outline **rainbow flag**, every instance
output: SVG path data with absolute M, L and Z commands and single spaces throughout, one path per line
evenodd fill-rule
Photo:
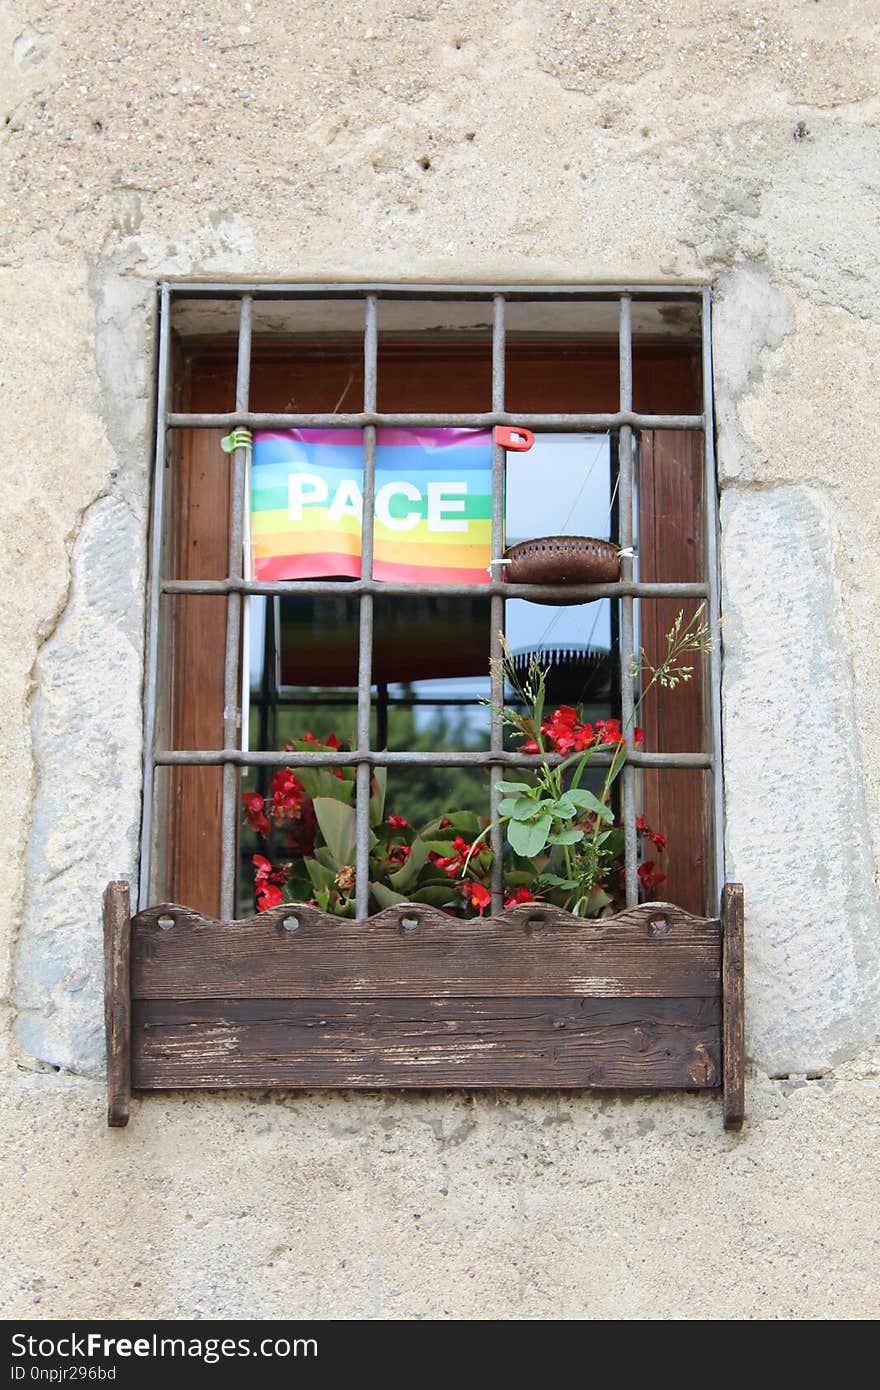
M 487 567 L 491 558 L 491 434 L 482 430 L 448 429 L 386 429 L 377 431 L 373 578 L 384 582 L 489 583 Z M 316 430 L 257 431 L 254 435 L 251 481 L 251 530 L 253 577 L 258 580 L 361 576 L 361 527 L 364 442 L 360 430 Z

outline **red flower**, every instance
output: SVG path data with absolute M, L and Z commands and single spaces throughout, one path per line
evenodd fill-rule
M 452 846 L 454 853 L 448 856 L 436 856 L 433 861 L 438 867 L 444 870 L 449 878 L 458 877 L 470 855 L 473 862 L 488 853 L 488 848 L 485 844 L 480 846 L 474 851 L 473 845 L 468 843 L 462 836 L 456 836 Z
M 666 880 L 666 876 L 655 871 L 655 861 L 648 861 L 641 864 L 638 869 L 638 873 L 642 887 L 645 892 L 651 892 L 662 883 Z
M 592 724 L 579 722 L 576 709 L 569 706 L 562 706 L 553 712 L 552 716 L 542 723 L 541 731 L 560 754 L 565 755 L 573 751 L 578 752 L 585 751 L 596 741 Z M 540 751 L 536 745 L 533 749 L 529 743 L 523 751 Z
M 409 823 L 406 819 L 398 815 L 391 814 L 387 818 L 387 822 L 391 827 L 399 829 L 408 828 Z
M 532 902 L 536 901 L 535 895 L 525 886 L 521 886 L 516 891 L 504 899 L 504 907 L 509 908 L 518 904 Z
M 439 822 L 438 829 L 450 828 L 452 824 L 451 821 L 443 817 Z
M 311 733 L 311 731 L 306 731 L 303 736 L 303 741 L 314 744 L 320 747 L 328 748 L 337 751 L 341 748 L 341 744 L 335 733 L 331 733 L 325 740 L 321 740 Z
M 274 775 L 271 785 L 273 796 L 273 815 L 277 821 L 295 820 L 300 818 L 306 794 L 302 784 L 290 768 L 282 768 Z
M 486 907 L 491 904 L 491 894 L 484 886 L 476 882 L 465 880 L 462 889 L 469 904 L 478 909 L 480 917 L 482 916 Z
M 411 853 L 411 846 L 404 844 L 399 844 L 390 850 L 389 857 L 390 862 L 400 864 L 406 863 Z
M 641 834 L 645 836 L 661 851 L 665 849 L 667 844 L 666 837 L 659 832 L 652 831 L 648 824 L 644 816 L 637 816 L 635 822 L 637 831 Z
M 261 835 L 268 835 L 271 830 L 270 823 L 265 813 L 265 799 L 258 792 L 243 793 L 242 799 L 244 804 L 246 823 L 252 830 Z
M 269 860 L 257 853 L 251 857 L 256 870 L 255 880 L 258 885 L 262 882 L 284 883 L 283 871 L 273 866 Z
M 644 742 L 644 732 L 642 728 L 638 726 L 634 727 L 633 734 L 634 747 L 640 747 Z
M 268 859 L 260 855 L 253 855 L 252 860 L 255 867 L 255 889 L 258 911 L 264 911 L 278 905 L 284 899 L 279 886 L 285 881 L 283 871 L 274 867 Z
M 529 739 L 521 746 L 521 752 L 525 754 L 537 754 L 541 752 L 540 747 L 536 739 Z
M 282 892 L 276 885 L 269 883 L 264 883 L 256 886 L 256 898 L 258 910 L 264 912 L 280 904 L 283 900 Z

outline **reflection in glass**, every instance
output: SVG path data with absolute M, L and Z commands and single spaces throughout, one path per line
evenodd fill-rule
M 555 606 L 541 605 L 518 599 L 506 602 L 506 637 L 517 679 L 525 677 L 531 663 L 537 661 L 547 672 L 547 706 L 570 705 L 583 708 L 585 718 L 593 720 L 619 714 L 619 679 L 617 603 L 606 598 L 586 605 Z M 508 689 L 507 700 L 514 699 L 514 692 Z
M 488 750 L 490 714 L 483 700 L 488 697 L 489 599 L 438 596 L 379 596 L 374 600 L 371 747 L 396 751 Z M 339 594 L 252 598 L 248 617 L 250 701 L 247 744 L 253 751 L 282 749 L 287 743 L 309 737 L 325 744 L 338 740 L 345 749 L 356 744 L 359 617 L 359 600 L 341 585 Z M 395 779 L 396 813 L 418 826 L 452 808 L 487 812 L 486 771 L 472 768 L 442 770 L 419 766 L 402 769 Z M 254 910 L 252 855 L 264 854 L 274 862 L 290 852 L 285 833 L 272 824 L 261 835 L 253 826 L 243 825 L 240 836 L 239 910 L 246 913 Z M 275 768 L 249 769 L 242 779 L 241 792 L 270 796 Z
M 538 433 L 531 449 L 524 453 L 508 452 L 506 460 L 505 503 L 505 544 L 509 547 L 529 538 L 564 535 L 614 539 L 616 535 L 616 443 L 608 434 L 566 433 Z

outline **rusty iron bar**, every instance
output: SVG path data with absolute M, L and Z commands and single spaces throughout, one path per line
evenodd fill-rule
M 461 300 L 492 300 L 501 293 L 509 300 L 522 300 L 534 302 L 616 300 L 625 293 L 647 302 L 664 302 L 700 297 L 706 288 L 703 283 L 640 283 L 607 285 L 594 283 L 562 284 L 547 288 L 534 284 L 471 284 L 375 282 L 228 282 L 183 280 L 167 280 L 163 286 L 176 299 L 196 298 L 235 299 L 247 293 L 255 299 L 355 299 L 374 294 L 388 300 L 432 300 L 452 297 Z
M 170 300 L 168 285 L 163 285 L 160 292 L 158 316 L 158 361 L 153 490 L 149 550 L 146 625 L 143 779 L 138 900 L 139 911 L 148 905 L 151 889 L 154 790 L 157 707 L 158 647 L 160 620 L 160 592 L 164 529 L 164 491 L 166 464 L 167 434 L 164 423 L 170 380 Z
M 224 674 L 224 703 L 223 716 L 224 750 L 234 749 L 241 739 L 240 660 L 242 594 L 232 590 L 227 596 L 227 617 Z M 225 763 L 223 773 L 221 820 L 221 918 L 234 918 L 237 872 L 239 774 L 235 764 Z M 239 447 L 233 451 L 230 493 L 230 516 L 228 574 L 230 579 L 243 577 L 244 510 L 246 486 L 247 448 Z M 236 408 L 246 412 L 249 404 L 253 302 L 250 296 L 243 296 L 240 307 L 236 388 Z
M 490 602 L 490 697 L 492 708 L 490 732 L 490 751 L 494 756 L 503 751 L 503 725 L 497 712 L 504 704 L 503 654 L 502 637 L 505 625 L 505 600 L 501 594 L 493 591 Z M 503 906 L 503 869 L 504 835 L 499 819 L 500 791 L 498 784 L 502 777 L 502 769 L 496 761 L 490 764 L 490 844 L 492 851 L 491 890 L 492 895 L 491 912 L 499 912 Z M 493 442 L 492 457 L 491 556 L 493 562 L 502 558 L 504 543 L 504 496 L 506 455 L 503 446 Z M 505 298 L 499 294 L 493 302 L 492 361 L 492 412 L 504 413 L 505 397 Z
M 242 412 L 222 413 L 186 413 L 174 411 L 167 412 L 166 423 L 172 429 L 290 429 L 294 428 L 347 429 L 362 429 L 368 426 L 399 428 L 431 428 L 450 427 L 489 430 L 496 425 L 525 426 L 535 431 L 580 432 L 616 431 L 626 426 L 643 430 L 666 429 L 701 430 L 704 423 L 703 415 L 659 415 L 635 413 L 631 410 L 599 414 L 558 413 L 554 414 L 536 414 L 495 411 L 479 413 L 381 413 L 374 412 L 293 414 Z
M 363 762 L 376 767 L 415 766 L 460 767 L 486 767 L 494 763 L 504 767 L 536 769 L 542 765 L 540 756 L 510 752 L 437 750 L 433 751 L 380 750 L 339 752 L 304 752 L 283 750 L 245 753 L 240 750 L 163 750 L 156 751 L 155 764 L 165 766 L 218 766 L 228 763 L 238 767 L 349 766 Z M 711 755 L 707 753 L 657 753 L 631 752 L 626 760 L 634 766 L 682 769 L 712 767 Z M 611 754 L 596 754 L 591 760 L 592 766 L 609 766 Z M 563 760 L 556 755 L 547 755 L 552 766 Z
M 628 424 L 621 427 L 619 435 L 619 540 L 621 547 L 621 581 L 629 585 L 633 579 L 634 564 L 631 552 L 633 544 L 633 430 Z M 631 594 L 625 592 L 620 599 L 620 670 L 622 726 L 630 749 L 634 747 L 634 680 L 632 667 L 634 640 L 634 601 Z M 628 760 L 622 771 L 625 862 L 625 886 L 627 907 L 638 903 L 638 883 L 635 770 Z M 632 345 L 631 298 L 625 295 L 620 298 L 619 339 L 620 415 L 630 414 L 632 407 Z
M 495 596 L 533 600 L 540 599 L 584 603 L 603 598 L 616 598 L 626 595 L 649 598 L 709 598 L 708 583 L 667 583 L 545 584 L 512 584 L 501 581 L 482 584 L 451 584 L 440 587 L 428 584 L 357 580 L 304 580 L 267 582 L 221 579 L 217 580 L 166 580 L 161 583 L 162 592 L 172 594 L 222 595 L 235 591 L 245 594 L 273 595 L 277 594 L 355 597 L 366 593 L 391 597 L 464 597 L 485 598 Z
M 721 895 L 726 881 L 721 702 L 722 662 L 722 632 L 720 624 L 719 519 L 718 494 L 715 453 L 712 384 L 712 341 L 711 294 L 707 288 L 702 296 L 702 398 L 705 421 L 704 440 L 705 562 L 709 586 L 708 613 L 712 644 L 709 655 L 709 748 L 712 759 L 711 817 L 714 864 L 712 910 L 720 910 Z
M 371 588 L 361 593 L 359 601 L 359 633 L 357 735 L 358 754 L 368 759 L 370 750 L 374 596 Z M 372 770 L 369 761 L 359 761 L 356 770 L 356 912 L 358 920 L 365 920 L 369 913 L 370 794 Z M 366 585 L 372 585 L 374 528 L 376 428 L 372 424 L 363 430 L 363 490 L 361 544 L 361 576 Z M 377 308 L 375 296 L 367 296 L 365 303 L 364 336 L 364 411 L 372 413 L 376 410 L 378 349 Z

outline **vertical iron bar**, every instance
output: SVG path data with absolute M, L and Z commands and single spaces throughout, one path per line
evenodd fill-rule
M 633 749 L 634 681 L 632 670 L 634 600 L 630 594 L 621 598 L 620 649 L 620 674 L 622 723 L 629 748 Z M 623 813 L 624 819 L 626 904 L 633 907 L 638 900 L 635 776 L 634 768 L 627 761 L 623 770 Z M 619 542 L 623 550 L 631 549 L 633 544 L 633 435 L 631 426 L 621 426 L 619 438 Z M 631 296 L 623 294 L 620 301 L 619 334 L 620 412 L 632 411 L 632 355 Z M 621 558 L 621 579 L 625 582 L 633 582 L 633 557 L 625 554 Z
M 721 703 L 722 655 L 721 646 L 718 537 L 719 515 L 714 436 L 712 367 L 711 291 L 705 288 L 702 298 L 702 399 L 704 419 L 704 461 L 705 561 L 709 586 L 708 617 L 711 633 L 709 696 L 709 751 L 712 758 L 712 785 L 711 830 L 713 850 L 713 876 L 711 912 L 717 912 L 725 882 L 725 864 Z
M 493 594 L 490 605 L 490 697 L 493 710 L 490 738 L 490 754 L 503 752 L 503 726 L 495 711 L 503 705 L 504 695 L 502 635 L 505 615 L 504 597 Z M 498 807 L 501 799 L 498 783 L 502 778 L 502 769 L 496 762 L 490 765 L 490 794 L 491 846 L 493 854 L 491 883 L 492 895 L 491 912 L 496 913 L 503 908 L 503 864 L 504 836 L 502 827 L 498 823 Z M 505 398 L 505 297 L 499 293 L 493 300 L 492 376 L 492 411 L 503 411 Z M 493 442 L 492 465 L 492 500 L 491 557 L 494 561 L 502 556 L 504 540 L 504 499 L 505 453 L 503 447 Z M 493 569 L 492 578 L 497 577 L 497 570 Z
M 240 736 L 239 673 L 241 629 L 241 594 L 232 591 L 228 596 L 224 677 L 224 704 L 223 717 L 224 751 L 236 750 Z M 237 839 L 239 774 L 235 765 L 228 763 L 223 766 L 221 839 L 221 918 L 228 919 L 235 915 L 236 851 Z M 236 448 L 232 457 L 228 573 L 230 579 L 241 579 L 243 568 L 244 509 L 247 448 Z M 253 298 L 247 294 L 242 297 L 240 308 L 235 412 L 247 412 L 249 403 Z
M 144 680 L 145 698 L 143 799 L 142 803 L 139 892 L 138 897 L 139 910 L 148 906 L 151 890 L 151 875 L 155 766 L 160 588 L 164 524 L 164 478 L 166 462 L 168 392 L 170 359 L 170 287 L 163 282 L 160 293 L 159 318 L 158 380 L 156 403 L 156 430 L 146 618 L 146 651 Z
M 370 746 L 373 627 L 374 601 L 372 594 L 362 594 L 360 598 L 359 629 L 357 741 L 359 754 L 368 753 Z M 370 789 L 373 770 L 368 762 L 358 762 L 356 774 L 356 912 L 358 920 L 364 920 L 369 913 Z M 373 545 L 374 531 L 376 427 L 371 425 L 363 429 L 363 454 L 364 458 L 361 542 L 361 577 L 370 580 L 373 575 Z M 364 338 L 364 412 L 376 411 L 378 339 L 376 295 L 366 296 Z

